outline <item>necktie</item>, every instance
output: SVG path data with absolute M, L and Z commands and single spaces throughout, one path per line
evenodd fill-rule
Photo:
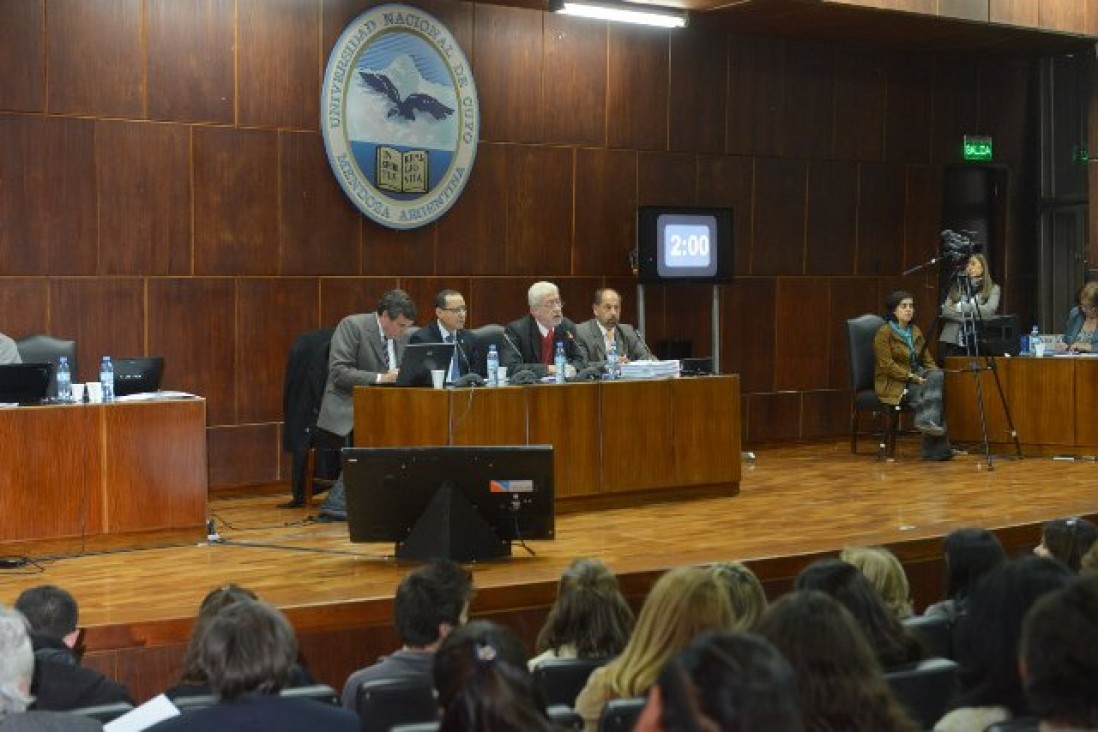
M 395 368 L 393 355 L 390 349 L 390 339 L 386 338 L 383 338 L 383 349 L 387 371 L 391 371 Z
M 460 361 L 457 349 L 455 347 L 451 361 L 449 373 L 449 381 L 452 383 L 456 381 L 461 375 Z M 444 340 L 448 344 L 452 344 L 456 342 L 453 334 L 445 336 Z
M 606 340 L 605 344 L 607 353 L 609 353 L 609 351 L 611 344 L 614 344 L 616 335 L 614 329 L 609 329 L 606 334 Z
M 543 364 L 552 364 L 554 353 L 554 345 L 553 338 L 554 330 L 550 328 L 543 340 L 541 348 L 541 360 Z

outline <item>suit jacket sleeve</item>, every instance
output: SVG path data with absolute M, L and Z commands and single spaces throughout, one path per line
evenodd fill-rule
M 337 327 L 332 337 L 329 364 L 329 377 L 332 383 L 339 391 L 349 394 L 355 385 L 373 385 L 377 383 L 379 374 L 383 368 L 377 357 L 375 348 L 363 340 L 372 336 L 380 343 L 380 333 L 371 313 L 358 318 L 354 316 L 343 319 Z
M 646 360 L 654 360 L 655 358 L 637 332 L 631 325 L 619 324 L 619 330 L 623 340 L 625 353 L 631 361 Z
M 524 329 L 528 332 L 531 319 L 527 318 L 510 323 L 505 329 L 505 335 L 500 356 L 500 363 L 508 368 L 510 376 L 521 370 L 530 370 L 539 378 L 548 374 L 547 366 L 541 363 L 538 357 L 541 353 L 535 353 L 529 332 L 523 333 Z

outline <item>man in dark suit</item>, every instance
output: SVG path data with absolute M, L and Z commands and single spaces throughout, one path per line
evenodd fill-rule
M 609 342 L 614 341 L 621 363 L 655 358 L 633 326 L 620 323 L 621 305 L 620 295 L 612 288 L 599 288 L 595 293 L 593 304 L 593 318 L 577 326 L 577 344 L 586 361 L 588 366 L 602 366 L 606 364 Z
M 523 370 L 530 370 L 537 376 L 555 375 L 556 369 L 553 363 L 556 342 L 563 345 L 567 362 L 567 376 L 574 376 L 585 364 L 576 342 L 576 328 L 574 323 L 563 316 L 563 303 L 556 284 L 542 281 L 533 284 L 528 291 L 530 314 L 507 325 L 505 329 L 503 351 L 500 355 L 501 365 L 507 367 L 512 376 Z
M 461 293 L 451 289 L 444 289 L 435 297 L 435 308 L 436 320 L 415 332 L 409 339 L 409 343 L 455 343 L 456 347 L 446 378 L 446 383 L 452 384 L 467 373 L 476 373 L 483 377 L 486 373 L 486 356 L 480 352 L 476 337 L 465 328 L 467 313 L 467 306 Z

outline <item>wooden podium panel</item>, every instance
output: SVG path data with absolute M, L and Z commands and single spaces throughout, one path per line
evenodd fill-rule
M 660 498 L 693 489 L 693 494 L 736 494 L 740 477 L 740 446 L 739 381 L 737 376 L 716 376 L 692 379 L 638 380 L 537 385 L 483 389 L 450 389 L 356 387 L 354 392 L 355 444 L 362 447 L 549 444 L 554 446 L 555 496 L 567 505 L 619 505 L 636 500 L 624 494 L 640 494 Z
M 1012 442 L 1009 426 L 993 373 L 987 369 L 987 359 L 978 359 L 975 364 L 979 371 L 969 371 L 970 359 L 966 357 L 948 358 L 946 363 L 945 396 L 946 421 L 951 439 L 961 442 L 982 442 L 983 434 L 981 425 L 980 402 L 977 379 L 982 390 L 984 407 L 988 425 L 988 438 L 991 443 Z M 1011 372 L 1010 359 L 998 358 L 994 362 L 1003 390 L 1009 401 Z
M 1085 446 L 1098 446 L 1098 358 L 1082 357 L 1075 360 L 1075 381 L 1074 402 L 1075 422 L 1075 444 Z
M 1043 358 L 1020 358 L 1010 359 L 1011 382 L 1008 394 L 1011 410 L 1021 443 L 1038 445 L 1073 446 L 1075 439 L 1075 368 L 1079 359 L 1047 357 Z
M 205 403 L 201 398 L 128 403 L 25 407 L 0 410 L 0 480 L 5 489 L 4 510 L 0 512 L 0 543 L 21 545 L 20 551 L 68 551 L 75 547 L 141 545 L 139 534 L 174 532 L 188 537 L 204 535 L 208 481 L 205 426 Z

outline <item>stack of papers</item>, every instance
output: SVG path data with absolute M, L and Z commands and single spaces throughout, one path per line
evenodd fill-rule
M 622 378 L 643 379 L 673 377 L 680 374 L 680 362 L 676 360 L 639 360 L 623 364 L 621 368 Z

